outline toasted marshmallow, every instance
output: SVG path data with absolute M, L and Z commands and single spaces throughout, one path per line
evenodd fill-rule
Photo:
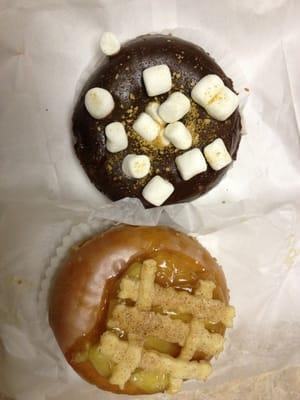
M 120 43 L 118 39 L 113 33 L 109 32 L 104 32 L 102 36 L 100 41 L 100 45 L 102 52 L 106 55 L 110 56 L 116 54 L 120 51 Z
M 158 113 L 158 110 L 160 106 L 161 105 L 157 102 L 151 101 L 153 102 L 148 103 L 145 109 L 145 112 L 153 119 L 159 124 L 163 127 L 165 126 L 165 123 L 161 118 Z
M 213 74 L 209 74 L 202 78 L 193 88 L 191 94 L 192 99 L 201 106 L 205 108 L 218 93 L 224 88 L 224 84 L 221 78 L 217 75 Z
M 181 119 L 190 109 L 190 100 L 183 93 L 179 92 L 173 92 L 168 98 L 165 102 L 161 104 L 158 111 L 161 118 L 167 123 L 172 123 L 177 121 Z
M 238 96 L 231 90 L 225 86 L 211 101 L 206 107 L 206 110 L 209 115 L 215 119 L 220 121 L 224 121 L 231 116 L 238 106 L 239 102 Z
M 158 140 L 160 144 L 164 147 L 165 147 L 170 145 L 170 141 L 166 138 L 165 133 L 165 128 L 161 128 L 160 132 L 158 136 Z
M 105 134 L 107 139 L 106 142 L 106 147 L 109 152 L 114 153 L 121 151 L 127 148 L 128 144 L 128 140 L 126 132 L 124 126 L 119 122 L 112 122 L 105 127 Z
M 161 145 L 165 147 L 165 146 L 169 146 L 170 142 L 164 135 L 164 128 L 166 124 L 160 117 L 158 113 L 158 111 L 160 104 L 154 101 L 149 103 L 148 104 L 145 109 L 145 112 L 160 125 L 160 131 L 158 137 L 158 139 Z
M 172 79 L 170 70 L 167 65 L 163 64 L 164 65 L 159 65 L 147 68 L 143 72 L 143 78 L 145 86 L 148 96 L 152 97 L 155 96 L 160 95 L 167 92 L 171 89 L 172 85 Z
M 223 168 L 229 164 L 231 163 L 232 159 L 230 154 L 229 154 L 223 141 L 221 138 L 218 138 L 204 148 L 204 154 L 207 161 L 210 166 L 213 170 L 217 171 Z
M 219 76 L 213 74 L 209 74 L 203 78 L 196 84 L 192 90 L 191 95 L 193 100 L 205 109 L 207 113 L 215 119 L 221 121 L 225 121 L 235 110 L 238 106 L 239 101 L 237 95 L 231 90 L 225 86 L 223 82 Z
M 149 157 L 145 155 L 141 155 L 129 154 L 124 159 L 122 163 L 122 169 L 125 174 L 129 177 L 139 179 L 144 177 L 148 174 L 150 170 L 150 166 L 151 166 Z
M 174 186 L 168 181 L 164 179 L 161 176 L 157 175 L 150 180 L 144 188 L 142 192 L 143 197 L 150 203 L 155 206 L 159 206 L 163 204 L 170 196 L 173 192 L 174 190 Z
M 112 111 L 114 107 L 114 101 L 112 96 L 108 90 L 102 88 L 96 87 L 87 91 L 85 98 L 85 106 L 87 110 L 92 117 L 96 119 L 100 119 L 104 118 L 109 115 Z
M 160 129 L 160 125 L 152 118 L 146 113 L 142 112 L 138 117 L 134 123 L 133 125 L 133 129 L 141 136 L 147 141 L 152 141 L 158 136 Z
M 164 132 L 164 136 L 177 148 L 183 150 L 185 150 L 191 147 L 192 143 L 192 137 L 189 131 L 182 122 L 178 121 L 167 125 Z
M 207 164 L 205 159 L 200 149 L 196 148 L 188 151 L 179 156 L 176 157 L 175 162 L 182 179 L 186 181 L 199 174 L 207 170 Z

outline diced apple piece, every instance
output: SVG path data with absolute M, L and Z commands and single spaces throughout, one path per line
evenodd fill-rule
M 178 353 L 178 345 L 169 342 L 155 337 L 153 336 L 148 336 L 145 341 L 144 343 L 144 347 L 149 350 L 155 350 L 161 353 L 163 353 L 168 354 L 172 356 L 176 356 Z
M 134 279 L 139 279 L 140 277 L 141 267 L 142 269 L 142 264 L 138 262 L 135 262 L 129 267 L 126 273 L 127 276 Z
M 169 379 L 168 375 L 157 371 L 152 371 L 138 370 L 133 373 L 130 380 L 133 384 L 147 393 L 154 393 L 163 392 L 168 387 Z
M 112 364 L 101 352 L 98 346 L 92 346 L 89 351 L 88 356 L 89 360 L 100 375 L 104 377 L 109 377 L 111 374 L 113 365 Z
M 175 313 L 175 314 L 170 316 L 174 319 L 179 319 L 184 322 L 189 323 L 192 319 L 192 315 L 187 313 L 178 313 L 180 314 Z

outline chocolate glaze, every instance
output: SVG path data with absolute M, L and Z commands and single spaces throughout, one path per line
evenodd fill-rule
M 138 115 L 153 98 L 147 96 L 142 79 L 142 72 L 145 68 L 160 64 L 167 64 L 172 72 L 173 91 L 179 90 L 190 98 L 191 89 L 201 78 L 208 74 L 218 74 L 228 88 L 233 89 L 232 81 L 225 74 L 212 58 L 199 46 L 172 36 L 155 34 L 142 36 L 125 43 L 117 55 L 105 58 L 83 89 L 73 115 L 73 131 L 75 139 L 75 151 L 82 165 L 90 179 L 98 189 L 114 201 L 126 197 L 138 197 L 146 207 L 152 207 L 142 196 L 142 189 L 151 178 L 157 174 L 167 179 L 175 186 L 175 190 L 164 204 L 170 204 L 191 199 L 207 192 L 217 184 L 225 173 L 228 167 L 218 171 L 213 171 L 209 166 L 206 172 L 197 175 L 188 181 L 183 181 L 176 168 L 175 157 L 183 153 L 171 145 L 163 148 L 143 141 L 132 129 L 132 124 Z M 192 109 L 182 120 L 193 134 L 193 146 L 201 149 L 218 137 L 222 138 L 231 156 L 235 159 L 239 144 L 241 124 L 238 109 L 224 122 L 217 121 L 209 117 L 203 108 L 192 102 Z M 109 116 L 101 120 L 96 120 L 89 115 L 84 104 L 84 95 L 91 87 L 102 87 L 110 91 L 115 101 L 115 108 Z M 122 171 L 122 161 L 126 155 L 131 153 L 146 154 L 151 158 L 151 172 L 144 178 L 139 180 L 127 178 Z M 113 154 L 108 152 L 105 147 L 105 126 L 114 121 L 123 122 L 129 138 L 129 144 L 127 149 L 121 152 Z M 169 93 L 154 98 L 162 102 L 168 97 Z

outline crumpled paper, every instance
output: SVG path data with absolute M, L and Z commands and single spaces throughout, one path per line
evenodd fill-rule
M 38 295 L 46 269 L 62 240 L 76 224 L 107 221 L 140 224 L 168 224 L 196 235 L 223 266 L 231 292 L 231 303 L 238 309 L 234 329 L 228 331 L 226 350 L 214 363 L 214 374 L 205 384 L 189 382 L 175 398 L 213 399 L 226 387 L 241 386 L 238 399 L 252 392 L 255 399 L 262 395 L 261 385 L 245 383 L 265 376 L 275 376 L 282 367 L 292 370 L 300 364 L 300 313 L 298 289 L 300 270 L 300 133 L 300 86 L 298 76 L 300 54 L 298 50 L 300 4 L 293 0 L 215 1 L 170 0 L 72 1 L 3 0 L 0 5 L 0 77 L 1 85 L 0 108 L 0 167 L 1 173 L 0 186 L 2 214 L 0 221 L 0 335 L 1 339 L 0 390 L 15 399 L 112 399 L 117 396 L 102 393 L 83 381 L 64 362 L 59 351 L 48 342 L 49 333 L 39 312 Z M 219 185 L 208 194 L 189 204 L 171 206 L 145 211 L 139 202 L 126 200 L 112 204 L 89 183 L 72 150 L 70 130 L 70 117 L 78 89 L 99 57 L 99 38 L 103 30 L 112 30 L 123 40 L 151 31 L 175 30 L 180 35 L 191 35 L 219 61 L 229 75 L 234 57 L 245 75 L 250 95 L 244 109 L 244 129 L 248 135 L 243 136 L 237 160 Z M 286 399 L 289 389 L 293 400 L 299 398 L 299 392 L 291 386 L 299 384 L 295 378 L 288 388 L 269 384 L 263 393 L 264 399 Z
M 57 254 L 64 255 L 61 251 L 62 239 L 67 248 L 71 230 L 79 233 L 78 240 L 91 233 L 86 226 L 101 230 L 116 222 L 139 223 L 150 225 L 166 224 L 185 231 L 193 224 L 196 237 L 221 263 L 227 278 L 228 285 L 231 289 L 231 303 L 236 306 L 237 314 L 233 329 L 227 331 L 225 352 L 214 362 L 214 373 L 206 383 L 188 382 L 175 398 L 200 398 L 206 393 L 215 392 L 223 384 L 236 384 L 252 377 L 285 367 L 298 366 L 300 359 L 300 332 L 298 299 L 300 219 L 295 206 L 284 205 L 267 213 L 252 209 L 250 214 L 228 209 L 227 204 L 212 208 L 205 214 L 206 224 L 203 214 L 191 205 L 169 207 L 145 211 L 139 202 L 129 202 L 125 200 L 97 211 L 77 211 L 74 219 L 74 211 L 48 204 L 46 207 L 23 203 L 22 216 L 17 205 L 10 205 L 3 211 L 13 226 L 8 228 L 7 220 L 3 221 L 2 229 L 6 229 L 6 267 L 1 273 L 1 333 L 5 357 L 1 376 L 9 393 L 18 399 L 65 398 L 84 399 L 114 399 L 115 395 L 102 392 L 85 382 L 67 365 L 54 339 L 46 318 L 46 309 L 38 299 L 51 260 Z M 158 399 L 167 397 L 159 394 Z

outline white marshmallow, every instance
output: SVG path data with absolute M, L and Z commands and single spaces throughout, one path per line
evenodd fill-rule
M 124 126 L 119 122 L 112 122 L 105 127 L 105 134 L 107 139 L 106 142 L 106 147 L 109 152 L 114 153 L 121 151 L 127 148 L 128 144 L 128 139 Z
M 182 179 L 186 181 L 199 174 L 207 170 L 207 164 L 205 159 L 200 149 L 196 148 L 190 150 L 175 158 L 175 162 L 180 174 Z
M 239 101 L 238 97 L 235 93 L 225 86 L 213 99 L 206 107 L 206 110 L 209 115 L 215 119 L 220 121 L 224 121 L 229 118 L 236 109 L 238 107 Z
M 192 99 L 201 106 L 205 108 L 216 95 L 224 88 L 224 84 L 221 78 L 217 75 L 213 74 L 209 74 L 202 78 L 193 88 L 191 94 Z
M 145 155 L 141 155 L 129 154 L 124 159 L 122 163 L 122 169 L 125 174 L 129 177 L 139 179 L 144 177 L 148 174 L 150 170 L 150 166 L 151 166 L 149 157 Z
M 145 86 L 148 96 L 152 97 L 155 96 L 160 95 L 167 92 L 171 89 L 172 85 L 172 79 L 170 70 L 167 65 L 163 64 L 164 65 L 159 65 L 147 68 L 143 72 L 143 78 Z
M 225 121 L 235 110 L 238 106 L 239 101 L 237 95 L 231 90 L 225 86 L 223 82 L 219 76 L 213 74 L 209 74 L 203 78 L 196 84 L 192 90 L 191 95 L 193 100 L 205 109 L 207 113 L 215 119 L 221 121 Z
M 204 154 L 207 161 L 213 170 L 217 171 L 223 168 L 229 164 L 230 164 L 232 160 L 231 156 L 227 150 L 225 145 L 222 139 L 218 138 L 204 148 Z
M 92 117 L 96 119 L 100 119 L 104 118 L 110 114 L 114 107 L 114 101 L 112 96 L 108 90 L 102 88 L 96 87 L 87 91 L 85 98 L 85 106 L 87 110 Z
M 183 150 L 185 150 L 191 147 L 192 143 L 192 137 L 189 131 L 182 122 L 178 121 L 167 125 L 164 132 L 164 136 L 177 148 Z
M 159 110 L 160 104 L 157 102 L 153 102 L 155 101 L 148 103 L 145 109 L 145 112 L 150 116 L 158 123 L 163 127 L 165 126 L 165 122 L 161 119 L 158 113 L 158 108 Z
M 120 51 L 120 43 L 118 39 L 113 33 L 109 32 L 104 32 L 102 36 L 100 41 L 100 45 L 102 52 L 106 55 L 110 56 L 116 54 Z
M 179 92 L 173 92 L 168 98 L 159 108 L 159 115 L 164 121 L 168 123 L 172 123 L 177 121 L 181 119 L 190 109 L 190 100 L 183 93 Z
M 143 112 L 138 116 L 138 117 L 134 123 L 133 125 L 133 129 L 141 136 L 147 141 L 152 141 L 158 136 L 160 129 L 160 128 L 159 124 L 152 119 L 147 113 Z
M 144 188 L 142 192 L 143 197 L 150 203 L 155 206 L 159 206 L 163 204 L 170 196 L 173 192 L 175 188 L 174 187 L 170 182 L 164 179 L 161 176 L 157 175 L 150 180 Z

